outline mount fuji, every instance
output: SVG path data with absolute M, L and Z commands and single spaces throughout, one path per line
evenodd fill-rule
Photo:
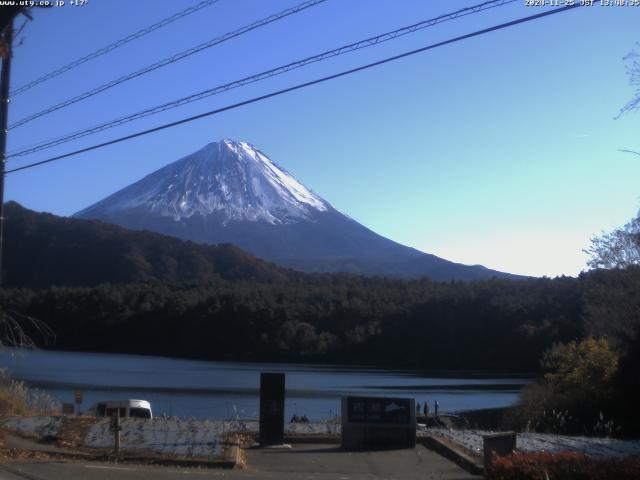
M 305 271 L 351 272 L 360 274 L 405 277 L 427 276 L 435 280 L 466 280 L 516 276 L 488 269 L 479 265 L 470 266 L 451 262 L 400 244 L 379 235 L 340 212 L 249 143 L 225 139 L 207 145 L 200 150 L 154 172 L 139 181 L 76 213 L 73 217 L 99 220 L 132 229 L 153 231 L 200 243 L 232 243 L 257 256 L 281 265 Z

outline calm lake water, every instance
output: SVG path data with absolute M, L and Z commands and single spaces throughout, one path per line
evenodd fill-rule
M 79 353 L 43 351 L 21 352 L 7 350 L 0 352 L 0 366 L 8 368 L 14 377 L 55 397 L 65 403 L 73 403 L 73 390 L 82 390 L 84 394 L 83 410 L 100 400 L 138 398 L 150 401 L 155 415 L 165 413 L 169 415 L 216 419 L 239 418 L 257 418 L 259 406 L 259 381 L 261 372 L 286 372 L 286 417 L 305 414 L 312 420 L 320 420 L 339 414 L 341 395 L 412 397 L 421 403 L 428 400 L 432 412 L 433 400 L 438 400 L 442 412 L 453 412 L 463 410 L 507 406 L 516 402 L 519 390 L 528 380 L 521 378 L 495 378 L 431 377 L 419 372 L 339 366 L 195 361 L 169 358 L 113 354 Z

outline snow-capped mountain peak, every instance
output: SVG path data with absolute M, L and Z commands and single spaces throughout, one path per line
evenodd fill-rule
M 120 212 L 141 209 L 180 221 L 198 214 L 205 216 L 219 212 L 225 217 L 224 223 L 234 220 L 265 221 L 272 224 L 288 223 L 297 219 L 309 218 L 314 211 L 324 212 L 332 208 L 329 204 L 298 181 L 286 171 L 249 143 L 225 139 L 207 145 L 198 151 L 162 168 L 133 184 L 76 214 L 80 216 L 111 215 Z
M 334 271 L 411 277 L 428 276 L 437 280 L 489 278 L 506 275 L 481 267 L 460 265 L 397 243 L 379 235 L 340 212 L 309 189 L 251 144 L 224 139 L 205 146 L 198 151 L 160 169 L 131 185 L 74 215 L 80 218 L 95 219 L 136 230 L 148 230 L 203 244 L 231 243 L 255 255 L 284 266 L 311 271 Z

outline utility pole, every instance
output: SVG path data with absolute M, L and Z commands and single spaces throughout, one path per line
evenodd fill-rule
M 12 55 L 13 31 L 13 19 L 11 19 L 2 33 L 2 37 L 0 43 L 3 51 L 2 60 L 2 70 L 0 78 L 0 287 L 2 287 L 3 267 L 2 257 L 3 253 L 4 221 L 4 188 L 7 138 L 8 114 L 10 74 Z

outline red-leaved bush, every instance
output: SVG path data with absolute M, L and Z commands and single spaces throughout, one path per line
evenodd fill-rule
M 640 480 L 640 457 L 629 457 L 621 459 L 596 459 L 582 454 L 566 452 L 560 453 L 524 453 L 518 452 L 507 456 L 499 457 L 494 457 L 491 463 L 485 467 L 487 479 L 494 480 L 630 480 Z

